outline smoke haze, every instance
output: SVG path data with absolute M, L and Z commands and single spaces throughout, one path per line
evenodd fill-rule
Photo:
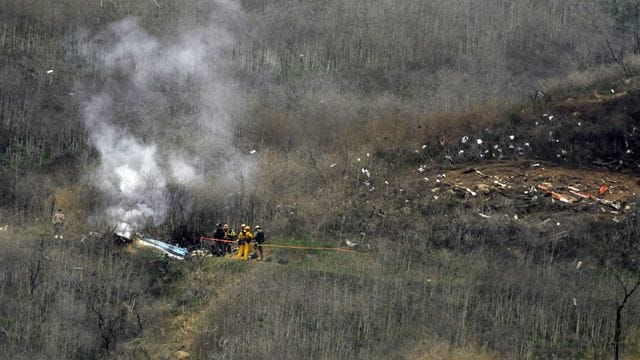
M 233 186 L 234 178 L 248 176 L 254 165 L 231 141 L 236 123 L 243 118 L 243 100 L 232 74 L 229 55 L 234 45 L 234 39 L 229 29 L 230 24 L 240 22 L 242 15 L 236 1 L 214 1 L 209 25 L 185 29 L 172 38 L 158 38 L 145 31 L 136 18 L 127 18 L 109 25 L 107 29 L 88 39 L 82 53 L 85 60 L 95 64 L 97 82 L 84 108 L 85 122 L 91 134 L 90 139 L 100 155 L 100 162 L 92 176 L 94 182 L 108 199 L 109 203 L 104 210 L 105 220 L 122 232 L 131 232 L 148 225 L 160 226 L 165 220 L 169 204 L 167 192 L 168 185 L 192 186 L 200 184 L 207 178 L 225 186 Z

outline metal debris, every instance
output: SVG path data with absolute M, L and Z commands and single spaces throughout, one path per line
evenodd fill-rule
M 545 183 L 537 185 L 539 186 L 536 187 L 541 190 L 556 200 L 567 203 L 574 203 L 578 200 L 574 197 L 555 192 L 551 190 L 549 186 Z

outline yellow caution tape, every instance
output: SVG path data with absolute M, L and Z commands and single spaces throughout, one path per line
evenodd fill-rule
M 333 247 L 322 247 L 300 246 L 285 245 L 267 244 L 261 245 L 266 247 L 285 248 L 293 249 L 312 250 L 326 250 L 342 252 L 369 256 L 372 254 L 363 252 L 348 249 Z M 215 239 L 207 237 L 201 237 L 201 240 L 212 240 L 220 242 L 231 243 L 236 243 L 236 240 L 231 240 Z
M 337 251 L 341 252 L 357 254 L 370 256 L 371 254 L 363 252 L 356 251 L 348 249 L 331 247 L 319 247 L 299 246 L 283 245 L 267 244 L 262 245 L 266 247 L 289 248 L 293 249 L 314 250 L 326 250 Z

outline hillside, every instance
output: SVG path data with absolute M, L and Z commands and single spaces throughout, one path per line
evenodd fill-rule
M 300 227 L 332 225 L 321 222 L 326 218 L 343 220 L 343 226 L 363 229 L 363 233 L 294 238 L 278 237 L 271 240 L 277 244 L 344 246 L 343 238 L 351 239 L 365 255 L 269 248 L 269 262 L 239 263 L 233 259 L 207 258 L 196 260 L 186 278 L 178 281 L 180 294 L 201 295 L 199 304 L 188 307 L 167 325 L 169 335 L 159 336 L 154 330 L 124 347 L 133 353 L 144 350 L 153 358 L 189 353 L 192 357 L 271 358 L 280 356 L 313 358 L 339 353 L 346 358 L 527 358 L 568 358 L 605 357 L 611 353 L 610 338 L 615 322 L 615 305 L 623 296 L 614 276 L 630 276 L 637 268 L 638 185 L 633 136 L 636 91 L 629 85 L 620 96 L 604 95 L 596 99 L 589 90 L 568 98 L 588 116 L 581 117 L 565 98 L 547 104 L 545 109 L 525 107 L 517 126 L 511 123 L 513 114 L 493 123 L 494 128 L 515 137 L 483 133 L 485 148 L 493 149 L 493 140 L 505 150 L 504 158 L 439 160 L 425 153 L 442 142 L 411 151 L 374 146 L 359 159 L 353 155 L 344 175 L 330 175 L 339 166 L 327 159 L 317 160 L 317 173 L 310 175 L 326 196 L 347 180 L 339 195 L 348 208 L 336 206 L 332 216 L 296 219 Z M 560 133 L 558 145 L 577 152 L 561 157 L 535 146 L 519 155 L 517 145 L 541 141 L 526 123 L 543 116 L 538 113 L 555 114 L 555 123 L 544 117 L 545 125 L 573 130 Z M 637 300 L 625 306 L 625 357 L 635 359 L 638 337 L 633 318 L 639 309 Z M 595 135 L 592 143 L 579 142 L 582 147 L 563 145 L 581 135 L 584 128 L 592 134 L 598 131 L 614 145 L 618 135 L 623 148 L 601 148 Z M 555 199 L 537 186 L 549 182 L 554 192 L 577 198 L 569 203 Z M 306 213 L 321 205 L 299 195 L 297 212 Z M 603 183 L 609 188 L 595 199 L 580 199 L 569 191 L 596 194 Z M 474 151 L 478 144 L 462 143 L 462 132 L 456 148 Z M 625 119 L 614 126 L 598 126 L 612 118 Z M 509 155 L 509 141 L 516 145 Z
M 570 0 L 556 3 L 529 0 L 451 1 L 351 1 L 155 0 L 151 1 L 11 0 L 0 3 L 0 286 L 0 359 L 640 359 L 640 210 L 640 7 L 633 1 Z M 198 239 L 212 236 L 217 223 L 261 225 L 267 234 L 266 261 L 209 256 Z M 151 249 L 123 243 L 127 233 L 187 246 L 191 252 L 183 261 Z M 64 238 L 55 237 L 51 217 L 57 208 L 65 213 Z
M 322 188 L 322 199 L 306 199 L 292 187 L 285 194 L 296 198 L 297 207 L 286 207 L 302 230 L 314 225 L 327 235 L 271 235 L 270 244 L 306 246 L 344 246 L 344 239 L 351 239 L 364 254 L 268 248 L 268 262 L 242 262 L 232 258 L 196 257 L 187 261 L 169 260 L 150 250 L 122 249 L 113 245 L 110 235 L 69 233 L 69 240 L 51 242 L 44 227 L 9 227 L 2 235 L 4 251 L 3 308 L 17 315 L 3 318 L 5 354 L 37 354 L 43 351 L 89 358 L 94 340 L 102 356 L 117 358 L 276 358 L 320 358 L 333 353 L 345 358 L 457 358 L 461 359 L 606 357 L 610 353 L 615 320 L 615 303 L 623 298 L 615 276 L 629 282 L 637 270 L 638 190 L 633 142 L 635 91 L 629 86 L 622 95 L 594 100 L 588 91 L 570 98 L 596 117 L 578 117 L 562 98 L 539 110 L 526 106 L 517 125 L 512 124 L 513 114 L 493 122 L 493 128 L 507 135 L 455 128 L 448 151 L 435 152 L 441 141 L 403 149 L 373 146 L 359 159 L 352 156 L 349 164 L 333 165 L 329 157 L 316 159 L 317 172 L 308 173 L 306 180 Z M 597 140 L 569 148 L 582 156 L 553 157 L 549 148 L 507 153 L 510 140 L 516 145 L 541 142 L 527 122 L 542 117 L 541 112 L 559 117 L 552 124 L 546 115 L 545 124 L 573 130 L 560 133 L 558 146 L 600 123 L 622 118 L 615 126 L 598 127 L 603 137 L 627 139 L 627 147 L 601 148 Z M 640 303 L 633 297 L 624 307 L 622 347 L 626 358 L 634 358 L 639 340 L 636 321 Z M 475 141 L 482 132 L 485 147 L 493 150 L 494 142 L 505 150 L 504 159 L 461 158 L 457 149 L 484 154 L 473 141 L 463 142 L 465 134 Z M 572 197 L 569 187 L 595 195 L 603 183 L 609 189 L 597 197 L 610 203 L 580 198 L 571 203 L 555 199 L 537 186 L 548 182 L 556 193 Z M 25 327 L 35 318 L 40 319 L 38 328 Z M 564 122 L 583 122 L 583 126 L 570 126 Z

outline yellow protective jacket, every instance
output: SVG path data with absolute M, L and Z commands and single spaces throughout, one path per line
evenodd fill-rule
M 60 212 L 57 212 L 53 214 L 52 219 L 52 223 L 55 224 L 63 224 L 65 220 L 65 218 L 64 214 Z
M 223 239 L 228 240 L 236 240 L 237 236 L 237 234 L 231 229 L 230 229 L 225 232 Z
M 250 243 L 252 238 L 254 238 L 252 233 L 249 231 L 241 231 L 238 235 L 238 244 L 241 245 L 245 243 Z

